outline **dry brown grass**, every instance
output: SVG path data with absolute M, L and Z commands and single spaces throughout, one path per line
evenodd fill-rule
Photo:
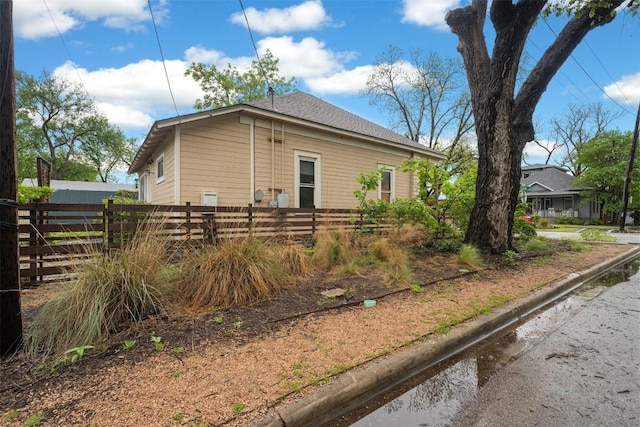
M 60 285 L 60 290 L 42 308 L 25 334 L 25 343 L 27 352 L 32 355 L 40 354 L 45 358 L 50 355 L 58 355 L 67 350 L 88 345 L 98 345 L 109 335 L 123 326 L 139 321 L 147 314 L 157 311 L 162 305 L 163 297 L 168 294 L 170 280 L 166 269 L 168 257 L 163 244 L 159 244 L 157 236 L 163 224 L 146 224 L 136 233 L 134 238 L 120 250 L 107 254 L 98 253 L 95 257 L 73 267 L 72 272 L 75 279 Z
M 286 248 L 252 236 L 223 240 L 220 245 L 203 248 L 199 254 L 187 258 L 180 266 L 182 273 L 176 285 L 177 292 L 184 304 L 192 308 L 227 307 L 267 300 L 280 293 L 287 284 L 296 281 L 298 276 L 306 274 L 311 264 L 303 258 L 307 255 L 299 248 Z

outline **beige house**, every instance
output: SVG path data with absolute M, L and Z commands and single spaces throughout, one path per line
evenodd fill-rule
M 264 206 L 335 208 L 352 208 L 358 205 L 353 193 L 360 188 L 357 179 L 361 172 L 367 173 L 385 165 L 386 169 L 377 192 L 372 198 L 389 200 L 414 196 L 417 192 L 416 179 L 409 173 L 402 172 L 397 168 L 406 158 L 421 158 L 435 161 L 445 158 L 442 154 L 412 141 L 400 135 L 303 92 L 294 93 L 245 104 L 240 104 L 158 121 L 154 123 L 129 170 L 129 174 L 137 174 L 140 198 L 151 204 L 184 204 L 220 206 Z

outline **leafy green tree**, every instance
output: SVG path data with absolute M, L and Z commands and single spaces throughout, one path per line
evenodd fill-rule
M 131 159 L 135 153 L 135 146 L 131 146 L 131 139 L 127 139 L 119 128 L 110 125 L 106 117 L 98 115 L 90 117 L 94 131 L 90 133 L 85 137 L 79 150 L 79 157 L 82 159 L 96 171 L 101 182 L 109 182 L 112 177 L 115 170 L 128 166 L 128 159 Z
M 367 80 L 366 87 L 361 93 L 369 99 L 370 105 L 375 105 L 382 111 L 388 114 L 392 129 L 407 136 L 411 140 L 422 143 L 431 148 L 445 152 L 450 159 L 454 159 L 463 145 L 466 137 L 473 128 L 470 97 L 464 81 L 464 68 L 460 59 L 443 57 L 435 52 L 425 52 L 419 49 L 410 50 L 406 56 L 401 48 L 391 45 L 375 60 L 373 71 Z
M 234 66 L 227 64 L 227 68 L 222 70 L 214 65 L 208 66 L 203 63 L 191 63 L 184 75 L 189 76 L 199 83 L 204 93 L 203 98 L 195 101 L 194 108 L 201 110 L 216 108 L 263 99 L 268 96 L 269 87 L 276 96 L 291 92 L 297 87 L 295 78 L 287 79 L 279 74 L 278 65 L 279 61 L 268 49 L 260 60 L 253 60 L 248 70 L 241 72 Z
M 17 134 L 19 178 L 35 177 L 35 159 L 40 156 L 51 163 L 51 179 L 85 180 L 95 181 L 97 177 L 106 182 L 116 166 L 120 165 L 130 149 L 121 130 L 115 126 L 111 125 L 105 117 L 97 112 L 94 101 L 80 85 L 44 72 L 39 79 L 20 71 L 16 73 Z
M 584 170 L 580 176 L 575 179 L 574 184 L 580 188 L 584 188 L 581 195 L 586 198 L 599 201 L 602 215 L 609 215 L 612 220 L 617 221 L 618 215 L 622 208 L 622 201 L 625 182 L 629 161 L 633 132 L 607 131 L 583 144 L 578 153 L 578 159 L 584 166 Z M 631 186 L 631 203 L 628 210 L 640 210 L 640 184 L 640 164 L 635 162 L 631 180 L 637 184 Z
M 640 3 L 621 0 L 570 0 L 559 2 L 540 0 L 494 1 L 489 4 L 488 0 L 474 0 L 470 5 L 450 11 L 444 19 L 459 40 L 458 49 L 464 61 L 471 97 L 478 148 L 478 171 L 475 202 L 464 241 L 484 250 L 499 254 L 513 249 L 513 226 L 520 188 L 521 162 L 525 145 L 535 139 L 533 116 L 536 106 L 554 75 L 589 32 L 613 21 L 620 6 L 634 15 L 638 13 Z M 565 26 L 521 83 L 517 80 L 527 35 L 543 13 L 565 13 L 570 16 Z M 491 21 L 491 54 L 486 41 L 485 26 L 487 16 Z

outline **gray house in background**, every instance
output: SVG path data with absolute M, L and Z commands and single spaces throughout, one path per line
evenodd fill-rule
M 540 164 L 522 167 L 522 178 L 521 183 L 526 196 L 526 201 L 531 207 L 531 214 L 546 218 L 572 217 L 579 218 L 600 218 L 600 206 L 595 201 L 580 199 L 580 189 L 573 187 L 574 176 L 568 173 L 569 169 L 559 166 Z
M 65 203 L 69 204 L 82 203 L 102 203 L 103 200 L 114 196 L 118 190 L 125 190 L 137 192 L 134 184 L 107 183 L 97 182 L 76 181 L 56 180 L 51 180 L 50 187 L 56 191 L 49 197 L 49 202 L 54 203 Z M 37 186 L 37 180 L 34 178 L 28 178 L 23 180 L 22 185 L 29 186 Z
M 113 198 L 118 191 L 123 190 L 138 192 L 134 184 L 105 183 L 99 182 L 71 181 L 61 180 L 51 180 L 50 187 L 55 190 L 49 199 L 49 203 L 70 204 L 102 204 L 104 199 Z M 86 212 L 78 211 L 76 212 L 56 212 L 56 216 L 84 216 L 90 218 L 95 216 L 95 211 L 91 212 Z M 59 219 L 50 221 L 51 223 L 66 224 L 80 224 L 85 223 L 90 220 L 84 219 L 70 219 L 68 220 Z M 29 186 L 37 186 L 37 180 L 28 178 L 23 180 L 22 185 Z

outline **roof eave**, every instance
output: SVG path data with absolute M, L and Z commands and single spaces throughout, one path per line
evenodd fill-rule
M 215 110 L 194 113 L 186 116 L 182 116 L 161 120 L 155 122 L 137 153 L 131 166 L 128 171 L 129 175 L 141 169 L 149 158 L 145 154 L 151 154 L 155 149 L 157 144 L 164 139 L 168 132 L 175 126 L 213 117 L 239 112 L 261 118 L 287 121 L 287 122 L 315 129 L 333 132 L 342 135 L 396 148 L 400 148 L 412 152 L 419 153 L 438 160 L 446 159 L 445 155 L 428 147 L 422 148 L 399 143 L 317 123 L 273 111 L 266 110 L 245 104 L 239 104 L 233 106 L 220 108 Z

